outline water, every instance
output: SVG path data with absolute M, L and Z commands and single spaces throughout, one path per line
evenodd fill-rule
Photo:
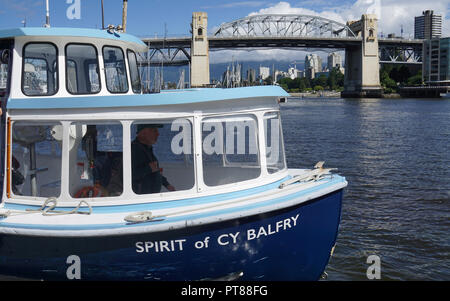
M 366 272 L 371 264 L 366 262 L 369 255 L 377 255 L 380 259 L 380 275 L 382 280 L 450 280 L 450 98 L 436 99 L 362 99 L 355 100 L 334 98 L 326 99 L 309 99 L 291 98 L 282 108 L 283 127 L 288 167 L 311 167 L 318 161 L 326 161 L 325 167 L 338 167 L 338 173 L 346 177 L 349 183 L 344 195 L 341 226 L 334 254 L 326 270 L 329 280 L 367 280 Z

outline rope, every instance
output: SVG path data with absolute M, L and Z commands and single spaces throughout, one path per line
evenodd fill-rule
M 152 212 L 150 211 L 143 211 L 141 212 L 137 212 L 129 215 L 124 218 L 125 221 L 129 223 L 140 223 L 154 221 L 160 221 L 164 219 L 157 219 L 155 218 L 160 218 L 164 216 L 153 216 Z
M 83 214 L 90 215 L 92 212 L 92 208 L 88 202 L 83 200 L 79 202 L 79 204 L 73 209 L 69 211 L 62 211 L 52 210 L 56 207 L 57 203 L 57 199 L 54 197 L 52 197 L 47 199 L 41 207 L 42 208 L 36 209 L 26 209 L 26 211 L 33 212 L 42 212 L 42 216 L 58 215 L 79 214 Z M 79 211 L 79 209 L 83 203 L 87 205 L 89 209 L 89 212 Z M 45 207 L 47 207 L 49 203 L 53 203 L 47 208 Z
M 69 211 L 54 210 L 57 204 L 57 200 L 55 197 L 51 197 L 46 199 L 42 206 L 38 209 L 29 209 L 29 208 L 24 211 L 13 211 L 9 210 L 5 212 L 0 212 L 0 218 L 6 218 L 6 217 L 19 215 L 37 213 L 42 213 L 43 216 L 61 215 L 76 214 L 81 214 L 90 215 L 92 212 L 92 207 L 88 202 L 83 200 L 79 202 L 77 206 L 73 209 Z M 82 204 L 86 204 L 89 208 L 89 212 L 79 211 Z
M 300 182 L 304 183 L 314 181 L 318 181 L 324 178 L 325 175 L 330 175 L 332 170 L 338 170 L 335 168 L 329 168 L 327 169 L 323 168 L 324 161 L 319 161 L 314 167 L 314 169 L 308 171 L 307 173 L 295 176 L 292 178 L 280 184 L 279 187 L 281 189 L 286 187 L 291 184 L 298 182 Z
M 0 212 L 0 219 L 4 218 L 8 218 L 6 217 L 10 216 L 11 212 L 9 210 L 5 212 Z

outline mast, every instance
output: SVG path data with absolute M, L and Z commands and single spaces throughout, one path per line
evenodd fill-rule
M 123 13 L 122 24 L 122 28 L 123 32 L 126 32 L 127 15 L 127 10 L 128 0 L 123 0 Z
M 105 29 L 104 22 L 104 2 L 105 1 L 101 0 L 101 4 L 102 16 L 102 30 Z
M 43 26 L 49 28 L 50 26 L 50 22 L 49 7 L 49 0 L 46 0 L 46 24 Z

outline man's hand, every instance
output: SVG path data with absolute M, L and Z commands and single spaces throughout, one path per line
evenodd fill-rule
M 167 188 L 167 190 L 171 191 L 175 191 L 176 190 L 174 186 L 170 185 L 169 185 L 165 188 Z

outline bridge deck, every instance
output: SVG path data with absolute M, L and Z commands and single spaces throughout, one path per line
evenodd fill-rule
M 292 48 L 302 47 L 317 48 L 344 48 L 358 46 L 362 42 L 362 38 L 347 37 L 349 38 L 313 37 L 208 37 L 209 45 L 210 49 L 219 48 L 240 48 L 269 47 Z M 172 38 L 168 38 L 142 38 L 143 41 L 152 48 L 162 49 L 163 48 L 191 48 L 191 37 L 180 37 Z M 414 39 L 386 38 L 380 38 L 378 41 L 380 46 L 418 47 L 422 45 L 423 40 Z

